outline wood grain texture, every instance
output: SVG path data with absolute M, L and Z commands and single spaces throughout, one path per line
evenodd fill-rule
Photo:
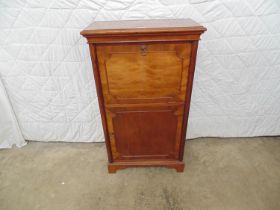
M 101 81 L 99 73 L 98 62 L 96 54 L 96 49 L 94 45 L 89 45 L 90 47 L 90 51 L 93 69 L 94 76 L 97 93 L 99 106 L 100 111 L 101 115 L 103 131 L 106 145 L 108 158 L 109 163 L 113 161 L 112 156 L 111 148 L 110 139 L 108 132 L 106 115 L 105 111 L 104 100 L 102 92 L 103 92 L 102 89 Z
M 124 103 L 135 103 L 158 102 L 179 101 L 183 102 L 185 99 L 186 86 L 188 77 L 188 69 L 191 50 L 191 43 L 164 43 L 160 44 L 142 43 L 140 44 L 102 45 L 97 47 L 100 72 L 101 80 L 105 102 L 109 104 Z
M 106 110 L 108 122 L 108 127 L 112 148 L 113 157 L 115 160 L 156 159 L 178 159 L 179 150 L 179 146 L 181 139 L 181 135 L 184 105 L 169 105 L 153 106 L 145 105 L 131 108 L 126 107 L 108 108 Z
M 111 173 L 116 173 L 118 169 L 119 170 L 124 169 L 131 167 L 164 167 L 172 169 L 174 169 L 178 172 L 183 172 L 185 167 L 185 165 L 183 162 L 179 161 L 145 161 L 139 162 L 125 162 L 109 163 L 108 166 L 108 172 Z
M 147 33 L 142 35 L 140 34 L 128 34 L 114 35 L 110 36 L 109 40 L 107 35 L 100 36 L 96 36 L 88 35 L 90 36 L 84 35 L 87 37 L 88 43 L 97 44 L 105 44 L 126 43 L 143 43 L 143 42 L 147 43 L 151 42 L 156 43 L 154 42 L 162 43 L 167 41 L 167 40 L 176 42 L 183 41 L 192 41 L 199 40 L 200 38 L 200 34 L 181 33 L 177 34 L 164 34 L 160 33 L 151 35 Z
M 194 21 L 190 19 L 156 19 L 154 20 L 134 20 L 112 21 L 101 21 L 93 23 L 81 32 L 81 34 L 86 36 L 101 35 L 108 35 L 110 36 L 118 34 L 141 34 L 150 33 L 148 34 L 155 33 L 173 33 L 188 32 L 193 34 L 196 33 L 200 33 L 206 30 L 205 28 Z
M 185 20 L 155 21 L 132 21 L 116 23 L 112 22 L 108 23 L 100 22 L 93 25 L 81 32 L 89 41 L 101 115 L 109 162 L 108 167 L 109 173 L 114 173 L 118 170 L 130 167 L 159 166 L 174 168 L 181 173 L 184 169 L 183 156 L 192 87 L 199 36 L 207 29 L 191 21 Z
M 185 108 L 184 112 L 186 116 L 184 118 L 182 128 L 183 129 L 182 134 L 180 149 L 179 160 L 181 161 L 183 160 L 184 152 L 184 148 L 186 136 L 188 119 L 190 107 L 192 90 L 193 86 L 193 81 L 195 69 L 196 58 L 198 45 L 198 41 L 194 41 L 192 44 L 191 54 L 190 61 L 191 59 L 190 64 L 188 72 L 188 79 L 186 96 L 185 103 Z

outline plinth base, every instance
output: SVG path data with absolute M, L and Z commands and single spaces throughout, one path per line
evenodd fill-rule
M 111 173 L 116 173 L 118 169 L 119 170 L 124 169 L 132 167 L 165 167 L 169 168 L 174 169 L 178 172 L 183 172 L 184 170 L 184 166 L 185 166 L 184 162 L 178 161 L 150 161 L 144 162 L 136 161 L 134 162 L 119 162 L 109 163 L 108 166 L 108 172 Z

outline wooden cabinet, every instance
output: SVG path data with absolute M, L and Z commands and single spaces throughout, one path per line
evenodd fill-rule
M 116 170 L 129 167 L 150 166 L 161 166 L 174 168 L 179 172 L 184 171 L 183 155 L 187 124 L 198 41 L 201 35 L 206 29 L 189 19 L 175 19 L 171 20 L 147 20 L 95 22 L 80 33 L 87 38 L 89 43 L 103 126 L 109 162 L 108 167 L 109 172 L 113 174 Z

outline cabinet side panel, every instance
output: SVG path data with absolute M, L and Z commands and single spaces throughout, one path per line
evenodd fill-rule
M 182 129 L 182 135 L 180 149 L 179 160 L 181 161 L 183 160 L 184 152 L 184 148 L 186 136 L 187 128 L 189 113 L 191 98 L 193 83 L 193 82 L 195 67 L 197 52 L 198 45 L 198 41 L 193 41 L 191 49 L 191 54 L 189 67 L 188 76 L 187 89 L 186 94 L 185 105 L 183 122 Z
M 110 139 L 108 133 L 107 121 L 106 116 L 104 102 L 104 100 L 102 92 L 102 88 L 99 71 L 98 60 L 96 54 L 96 48 L 94 44 L 89 44 L 93 70 L 96 87 L 100 112 L 102 121 L 102 125 L 104 134 L 107 151 L 108 159 L 109 162 L 112 162 L 112 154 L 111 150 Z

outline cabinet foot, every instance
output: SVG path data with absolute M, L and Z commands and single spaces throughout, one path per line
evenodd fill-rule
M 108 173 L 112 174 L 115 173 L 116 173 L 117 169 L 116 167 L 108 166 Z
M 185 165 L 183 164 L 179 165 L 178 164 L 175 168 L 177 172 L 181 173 L 184 172 Z

